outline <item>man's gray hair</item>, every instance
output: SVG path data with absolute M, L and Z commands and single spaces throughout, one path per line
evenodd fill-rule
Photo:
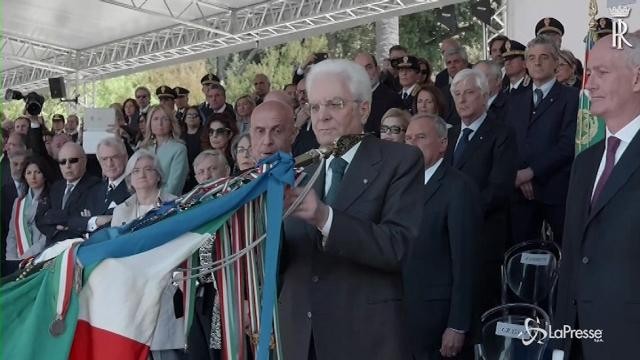
M 525 51 L 525 61 L 528 56 L 531 48 L 539 45 L 548 47 L 554 60 L 559 60 L 560 54 L 560 50 L 557 45 L 555 41 L 544 35 L 540 35 L 528 42 L 527 47 Z
M 97 148 L 96 147 L 98 153 L 99 152 L 101 147 L 105 146 L 108 147 L 118 150 L 119 154 L 123 155 L 127 155 L 127 151 L 124 142 L 118 137 L 112 136 L 103 139 L 98 143 Z
M 457 73 L 452 82 L 450 91 L 453 95 L 458 84 L 461 83 L 469 79 L 473 79 L 475 84 L 480 90 L 483 95 L 488 95 L 489 91 L 488 82 L 484 74 L 480 71 L 476 69 L 463 69 Z
M 343 80 L 348 87 L 355 100 L 361 101 L 365 101 L 371 104 L 372 91 L 371 90 L 371 82 L 366 72 L 363 67 L 352 61 L 340 59 L 329 59 L 314 65 L 309 73 L 306 77 L 306 86 L 308 94 L 313 92 L 315 82 L 320 78 L 324 78 L 328 76 L 336 76 Z
M 433 124 L 437 134 L 439 138 L 447 138 L 448 134 L 448 128 L 447 124 L 441 117 L 437 115 L 427 114 L 418 114 L 420 115 L 415 115 L 411 118 L 410 122 L 421 120 L 425 120 L 430 122 Z
M 475 64 L 473 68 L 476 69 L 477 66 L 481 64 L 488 66 L 490 74 L 497 80 L 500 82 L 502 79 L 502 72 L 501 68 L 498 64 L 493 61 L 489 60 L 482 60 Z
M 128 188 L 131 193 L 135 192 L 131 184 L 131 175 L 136 164 L 140 159 L 147 158 L 152 160 L 154 165 L 154 169 L 156 172 L 159 179 L 158 184 L 158 188 L 161 188 L 164 183 L 165 177 L 164 173 L 161 167 L 158 157 L 152 152 L 148 150 L 143 148 L 136 151 L 131 157 L 128 161 L 125 170 L 125 180 Z
M 228 162 L 225 156 L 219 151 L 211 149 L 208 149 L 203 151 L 197 155 L 193 162 L 193 168 L 195 169 L 205 158 L 209 157 L 213 157 L 215 158 L 226 166 L 229 166 Z
M 456 55 L 458 55 L 464 60 L 468 63 L 468 55 L 464 46 L 448 50 L 444 55 L 445 63 L 446 63 L 448 57 Z

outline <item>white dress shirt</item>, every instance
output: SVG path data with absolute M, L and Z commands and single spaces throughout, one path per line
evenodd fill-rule
M 487 105 L 487 109 L 489 109 L 496 98 L 497 98 L 498 94 L 491 96 L 488 100 Z
M 512 82 L 510 85 L 510 90 L 514 90 L 518 88 L 519 88 L 525 77 L 524 75 L 523 77 L 514 84 Z
M 461 122 L 461 129 L 460 133 L 456 142 L 456 148 L 463 134 L 463 130 L 467 128 L 471 128 L 472 132 L 469 136 L 468 140 L 470 141 L 475 135 L 480 126 L 482 125 L 486 118 L 487 114 L 485 111 L 480 117 L 475 120 L 469 125 L 468 126 L 463 122 Z
M 408 88 L 403 88 L 401 95 L 401 96 L 404 100 L 404 94 L 407 94 L 407 96 L 410 96 L 417 85 L 417 83 L 412 86 Z
M 97 223 L 97 216 L 92 216 L 87 223 L 87 232 L 91 232 L 95 231 L 98 227 L 96 221 Z M 110 187 L 114 190 L 123 181 L 125 177 L 125 173 L 123 173 L 120 177 L 114 180 L 109 180 L 108 187 Z M 108 205 L 108 208 L 115 208 L 116 204 L 112 202 L 113 203 Z
M 614 164 L 618 164 L 617 163 L 628 146 L 633 139 L 640 128 L 640 114 L 616 133 L 612 134 L 607 127 L 606 132 L 606 138 L 607 140 L 610 136 L 614 136 L 621 140 L 615 154 Z M 592 191 L 592 198 L 595 191 L 595 188 L 604 170 L 606 158 L 608 144 L 605 140 L 605 150 L 603 153 Z
M 424 173 L 425 183 L 424 181 L 425 185 L 426 185 L 433 175 L 437 170 L 442 163 L 443 162 L 443 158 L 440 158 L 436 163 L 429 167 L 425 169 L 425 175 Z
M 325 163 L 325 183 L 324 194 L 326 195 L 329 190 L 331 186 L 332 178 L 332 171 L 329 165 L 334 158 L 333 154 Z M 328 205 L 329 212 L 327 220 L 320 230 L 323 236 L 323 246 L 325 245 L 326 239 L 328 236 L 331 228 L 333 217 L 333 212 L 332 208 Z M 347 166 L 345 169 L 345 175 L 348 170 L 351 163 L 361 143 L 359 142 L 346 152 L 341 158 L 347 162 Z
M 535 105 L 536 99 L 535 90 L 538 89 L 542 90 L 543 95 L 543 99 L 547 96 L 556 81 L 555 76 L 554 78 L 540 86 L 536 86 L 534 83 L 532 88 L 533 92 L 533 99 Z

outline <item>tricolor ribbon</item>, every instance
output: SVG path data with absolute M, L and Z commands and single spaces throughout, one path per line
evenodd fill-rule
M 22 258 L 24 255 L 32 245 L 32 234 L 27 223 L 29 222 L 27 211 L 32 205 L 32 197 L 28 194 L 25 196 L 17 200 L 15 217 L 13 220 L 16 235 L 17 251 L 19 258 Z
M 64 321 L 64 319 L 68 309 L 74 284 L 76 259 L 76 252 L 79 244 L 77 242 L 64 251 L 61 256 L 56 257 L 56 265 L 58 281 L 58 289 L 55 295 L 56 301 L 56 315 L 53 323 Z M 51 334 L 58 337 L 61 334 Z M 60 330 L 64 332 L 64 325 Z

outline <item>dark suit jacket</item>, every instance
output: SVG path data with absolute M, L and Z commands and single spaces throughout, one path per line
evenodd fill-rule
M 605 148 L 603 140 L 579 154 L 572 169 L 567 201 L 559 284 L 554 329 L 566 324 L 584 329 L 603 329 L 603 342 L 597 343 L 590 340 L 582 340 L 585 359 L 631 359 L 637 357 L 637 339 L 640 332 L 640 289 L 638 282 L 640 251 L 638 209 L 640 202 L 640 132 L 638 132 L 615 166 L 597 201 L 591 205 L 591 196 L 600 162 Z M 557 341 L 554 346 L 569 351 L 569 341 Z
M 504 247 L 509 235 L 509 204 L 515 181 L 517 149 L 513 132 L 504 124 L 488 114 L 483 123 L 479 128 L 465 149 L 457 169 L 471 178 L 480 190 L 485 223 L 484 224 L 483 241 L 485 245 L 480 249 L 487 260 L 501 260 L 504 254 Z M 453 153 L 462 127 L 458 126 L 450 129 L 446 159 L 452 165 Z
M 471 327 L 472 281 L 474 270 L 475 247 L 480 239 L 479 234 L 482 224 L 482 217 L 479 193 L 475 184 L 463 174 L 443 162 L 423 188 L 424 198 L 424 209 L 419 236 L 412 244 L 403 268 L 403 280 L 406 294 L 407 312 L 412 349 L 415 359 L 429 359 L 428 354 L 432 354 L 440 348 L 443 332 L 447 328 L 469 331 Z
M 90 210 L 93 206 L 90 202 L 91 197 L 90 193 L 95 184 L 99 182 L 99 179 L 85 174 L 74 188 L 68 200 L 65 208 L 61 210 L 62 201 L 66 187 L 66 180 L 61 180 L 53 184 L 50 190 L 50 195 L 47 201 L 41 202 L 39 204 L 36 217 L 36 225 L 41 232 L 46 235 L 48 244 L 71 238 L 81 237 L 86 233 L 87 223 L 90 217 L 80 216 L 85 209 Z M 55 225 L 62 225 L 69 228 L 66 230 L 57 230 Z
M 109 209 L 109 205 L 113 202 L 117 205 L 123 202 L 131 196 L 127 188 L 126 181 L 121 181 L 119 185 L 115 189 L 110 192 L 108 198 L 107 196 L 108 180 L 105 179 L 95 184 L 90 193 L 91 200 L 88 205 L 91 206 L 91 212 L 92 216 L 103 215 L 113 215 L 113 207 Z
M 504 122 L 505 115 L 507 102 L 508 98 L 508 94 L 502 91 L 500 91 L 488 110 L 488 113 L 499 121 Z
M 535 198 L 545 204 L 563 204 L 566 197 L 570 171 L 574 155 L 578 104 L 578 90 L 556 82 L 537 108 L 533 110 L 533 103 L 532 86 L 512 96 L 508 102 L 505 118 L 506 123 L 515 130 L 518 149 L 518 169 L 531 167 L 534 173 L 533 185 Z
M 417 149 L 403 144 L 388 142 L 369 136 L 362 141 L 343 178 L 336 202 L 333 206 L 333 220 L 326 244 L 323 248 L 320 230 L 299 219 L 291 218 L 285 220 L 279 304 L 280 327 L 284 356 L 288 359 L 307 359 L 312 333 L 318 359 L 409 359 L 404 312 L 401 266 L 409 244 L 417 236 L 422 213 L 421 197 L 417 196 L 422 190 L 424 176 L 422 155 Z M 314 187 L 316 194 L 324 194 L 324 168 Z M 316 165 L 308 170 L 310 176 L 315 170 Z
M 213 114 L 214 114 L 214 110 L 210 108 L 206 102 L 202 102 L 198 107 L 203 119 L 204 119 L 204 123 L 205 127 L 208 126 L 209 121 L 209 117 Z M 231 104 L 227 103 L 225 103 L 226 106 L 224 111 L 222 112 L 230 116 L 235 124 L 236 118 L 235 112 Z
M 445 68 L 436 75 L 435 80 L 435 86 L 442 89 L 443 88 L 448 88 L 450 84 L 449 79 L 449 74 L 446 68 Z
M 406 98 L 402 99 L 403 90 L 402 88 L 398 94 L 398 97 L 400 97 L 401 104 L 400 108 L 404 109 L 412 114 L 414 113 L 414 101 L 415 97 L 419 91 L 421 86 L 417 83 L 411 92 Z
M 364 127 L 365 132 L 370 133 L 374 133 L 378 138 L 380 135 L 380 129 L 382 117 L 386 111 L 392 108 L 403 108 L 403 103 L 399 95 L 390 88 L 385 85 L 380 83 L 372 95 L 371 111 Z

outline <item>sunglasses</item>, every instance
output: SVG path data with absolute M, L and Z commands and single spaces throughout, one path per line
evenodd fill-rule
M 80 159 L 80 158 L 75 157 L 75 158 L 62 159 L 58 160 L 59 165 L 63 166 L 67 164 L 67 163 L 74 164 L 78 163 Z
M 209 129 L 208 133 L 210 137 L 211 136 L 225 136 L 230 134 L 231 132 L 232 131 L 228 128 L 219 128 L 215 129 Z
M 404 128 L 397 126 L 394 125 L 390 126 L 382 125 L 379 132 L 384 133 L 399 134 L 406 131 L 406 128 Z

